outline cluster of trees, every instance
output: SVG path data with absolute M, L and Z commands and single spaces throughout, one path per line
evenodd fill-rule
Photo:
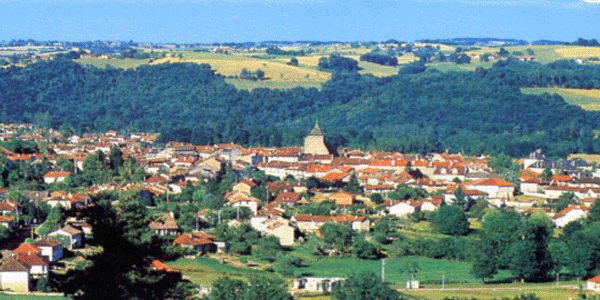
M 340 55 L 333 54 L 327 57 L 320 57 L 318 64 L 319 69 L 332 72 L 354 72 L 359 70 L 358 63 L 356 60 L 350 58 L 344 57 Z
M 270 55 L 280 55 L 299 56 L 304 56 L 305 54 L 304 50 L 300 50 L 296 51 L 292 50 L 282 50 L 281 48 L 275 47 L 270 47 L 266 49 L 266 53 Z
M 600 87 L 599 66 L 584 66 L 565 61 L 544 65 L 514 61 L 499 61 L 490 70 L 478 69 L 474 72 L 446 73 L 429 70 L 422 64 L 414 63 L 403 67 L 398 76 L 382 78 L 357 74 L 358 61 L 334 55 L 321 58 L 320 68 L 336 71 L 332 79 L 323 85 L 322 90 L 298 88 L 287 90 L 255 89 L 251 91 L 238 91 L 207 65 L 185 64 L 164 64 L 127 70 L 86 67 L 62 59 L 34 64 L 28 67 L 0 69 L 0 91 L 3 100 L 0 104 L 0 122 L 34 122 L 38 125 L 60 129 L 65 134 L 113 129 L 122 130 L 159 131 L 161 141 L 179 140 L 200 144 L 234 142 L 245 145 L 278 146 L 300 144 L 316 118 L 321 120 L 329 142 L 336 146 L 423 153 L 446 150 L 471 154 L 487 153 L 520 156 L 539 148 L 549 155 L 562 156 L 575 152 L 600 153 L 600 141 L 594 138 L 592 129 L 600 127 L 598 113 L 584 111 L 578 107 L 566 104 L 559 95 L 525 95 L 520 92 L 520 87 L 551 86 L 578 88 Z
M 590 39 L 578 38 L 577 40 L 571 43 L 564 43 L 568 45 L 586 46 L 595 47 L 599 47 L 600 45 L 600 44 L 597 39 Z
M 251 71 L 245 68 L 243 68 L 239 75 L 239 78 L 242 79 L 255 81 L 264 79 L 265 73 L 263 70 L 259 69 L 255 71 Z

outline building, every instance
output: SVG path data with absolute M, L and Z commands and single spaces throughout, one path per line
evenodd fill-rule
M 75 228 L 69 225 L 66 226 L 56 231 L 49 233 L 48 236 L 63 236 L 68 238 L 69 240 L 69 249 L 74 249 L 79 248 L 83 246 L 83 242 L 84 234 L 81 230 Z
M 600 275 L 598 275 L 594 277 L 587 280 L 586 283 L 586 289 L 598 292 L 600 291 Z
M 20 262 L 14 257 L 10 257 L 4 261 L 0 267 L 0 290 L 10 290 L 14 292 L 29 292 L 29 268 L 24 264 Z
M 331 292 L 335 286 L 341 283 L 346 278 L 333 277 L 329 278 L 307 277 L 296 279 L 293 280 L 293 289 L 299 290 L 303 290 L 317 292 Z
M 32 244 L 41 249 L 41 257 L 47 257 L 48 261 L 53 262 L 57 261 L 63 257 L 63 246 L 61 242 L 48 238 L 42 238 Z
M 322 131 L 319 126 L 318 121 L 315 124 L 315 126 L 309 134 L 304 141 L 304 147 L 303 151 L 305 154 L 320 155 L 329 155 L 331 154 L 325 143 L 324 135 Z

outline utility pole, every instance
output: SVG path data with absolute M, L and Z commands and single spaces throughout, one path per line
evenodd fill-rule
M 444 289 L 444 284 L 445 282 L 444 278 L 445 280 L 444 275 L 442 275 L 442 289 Z
M 382 259 L 381 272 L 381 278 L 382 282 L 385 282 L 385 259 L 386 258 Z

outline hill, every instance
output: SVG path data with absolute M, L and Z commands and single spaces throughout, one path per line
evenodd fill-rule
M 140 66 L 128 70 L 82 66 L 71 61 L 58 59 L 53 61 L 37 63 L 25 68 L 11 67 L 0 71 L 0 122 L 28 122 L 73 132 L 115 130 L 134 130 L 160 132 L 162 141 L 179 140 L 202 144 L 231 141 L 248 145 L 299 145 L 316 118 L 320 120 L 331 145 L 412 152 L 443 151 L 521 155 L 542 147 L 545 153 L 564 156 L 570 153 L 587 153 L 600 152 L 600 144 L 593 136 L 593 130 L 600 128 L 599 115 L 568 104 L 558 95 L 523 95 L 521 87 L 557 85 L 574 88 L 600 85 L 600 72 L 595 67 L 559 62 L 547 65 L 513 62 L 496 63 L 490 70 L 478 69 L 474 72 L 441 72 L 434 70 L 413 74 L 403 69 L 400 75 L 380 78 L 356 73 L 336 74 L 320 90 L 300 88 L 284 90 L 255 89 L 251 91 L 239 91 L 207 64 L 187 63 L 170 63 Z

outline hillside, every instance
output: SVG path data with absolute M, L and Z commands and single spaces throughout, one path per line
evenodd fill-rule
M 445 151 L 473 153 L 504 153 L 522 155 L 541 146 L 546 153 L 563 156 L 572 153 L 600 152 L 598 140 L 593 139 L 592 130 L 600 128 L 599 115 L 568 104 L 558 95 L 525 95 L 520 92 L 521 87 L 559 85 L 567 87 L 582 87 L 600 85 L 600 73 L 595 68 L 562 63 L 541 65 L 514 62 L 498 64 L 491 69 L 472 72 L 440 72 L 432 69 L 422 73 L 380 78 L 368 75 L 340 74 L 323 84 L 322 90 L 298 88 L 286 90 L 255 89 L 250 92 L 237 90 L 207 64 L 179 63 L 140 66 L 129 70 L 86 67 L 66 60 L 36 63 L 26 68 L 9 68 L 0 71 L 0 122 L 28 122 L 76 132 L 116 129 L 160 132 L 162 140 L 182 140 L 200 144 L 231 141 L 248 145 L 298 145 L 315 120 L 319 119 L 332 145 L 413 152 Z

